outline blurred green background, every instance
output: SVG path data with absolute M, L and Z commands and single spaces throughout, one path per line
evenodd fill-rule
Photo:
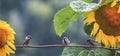
M 16 32 L 15 39 L 16 37 L 15 44 L 17 45 L 21 45 L 23 41 L 25 36 L 28 35 L 32 35 L 32 39 L 30 43 L 30 45 L 43 45 L 58 44 L 62 44 L 62 40 L 61 42 L 63 36 L 69 36 L 72 43 L 87 44 L 86 40 L 88 37 L 86 33 L 84 32 L 83 27 L 83 20 L 80 16 L 77 21 L 78 22 L 71 22 L 67 31 L 63 34 L 61 38 L 57 36 L 54 30 L 53 21 L 55 13 L 59 10 L 67 6 L 69 6 L 69 2 L 74 0 L 0 0 L 0 19 L 7 21 L 15 31 Z M 55 47 L 53 48 L 22 48 L 17 48 L 16 53 L 15 55 L 10 55 L 13 56 L 60 56 L 62 52 L 63 48 L 61 47 Z

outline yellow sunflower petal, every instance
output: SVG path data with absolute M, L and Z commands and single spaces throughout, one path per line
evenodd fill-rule
M 86 12 L 87 16 L 88 17 L 84 20 L 84 24 L 88 25 L 92 23 L 93 22 L 95 22 L 95 12 L 93 11 L 89 12 Z
M 120 4 L 117 12 L 118 13 L 120 13 Z
M 15 39 L 14 35 L 9 35 L 8 38 L 11 38 L 12 40 L 16 40 Z
M 3 51 L 1 47 L 0 50 L 0 56 L 3 56 Z
M 100 29 L 97 35 L 96 36 L 96 40 L 97 42 L 101 41 L 105 46 L 105 48 L 110 48 L 108 47 L 116 48 L 118 43 L 119 40 L 120 42 L 120 36 L 118 37 L 116 37 L 104 34 L 102 30 Z
M 117 37 L 117 41 L 120 42 L 120 36 L 115 36 L 116 39 Z
M 11 25 L 7 24 L 8 23 L 3 21 L 1 22 L 0 23 L 0 43 L 1 41 L 0 46 L 0 56 L 7 56 L 5 55 L 10 56 L 10 53 L 15 54 L 15 52 L 13 52 L 17 49 L 16 48 L 14 45 L 14 40 L 15 40 L 14 36 L 15 32 L 14 31 L 10 26 Z M 7 44 L 6 45 L 6 43 L 7 43 Z
M 14 40 L 8 39 L 7 38 L 8 41 L 14 44 Z
M 6 44 L 4 48 L 6 49 L 6 51 L 7 55 L 10 56 L 10 53 L 7 48 L 7 46 Z
M 108 40 L 108 38 L 103 32 L 103 36 L 101 37 L 103 37 L 102 41 L 107 49 L 108 48 L 110 47 L 110 44 Z
M 6 56 L 6 53 L 4 48 L 0 48 L 0 56 Z
M 6 46 L 6 50 L 10 53 L 15 54 L 15 52 L 11 49 L 9 48 L 11 47 Z
M 107 36 L 103 33 L 104 32 L 100 29 L 97 35 L 96 36 L 96 40 L 97 42 L 101 42 L 106 46 L 104 47 L 109 48 L 110 46 L 110 42 L 109 44 Z
M 12 43 L 14 43 L 14 38 L 15 40 L 14 35 L 11 35 L 7 37 L 7 40 L 11 42 Z
M 111 7 L 113 7 L 117 4 L 118 0 L 114 0 L 112 4 L 111 3 Z
M 3 55 L 6 56 L 6 50 L 3 46 L 2 51 L 3 49 Z
M 91 33 L 90 36 L 90 37 L 94 36 L 98 31 L 99 27 L 100 26 L 96 23 L 95 22 Z
M 102 38 L 103 34 L 101 28 L 96 36 L 96 40 L 97 42 L 101 42 L 101 41 L 103 37 Z
M 7 43 L 12 49 L 16 50 L 16 48 L 13 43 L 9 42 L 8 40 Z
M 108 36 L 109 42 L 111 46 L 111 47 L 116 48 L 117 46 L 117 41 L 115 37 L 113 36 L 109 36 L 109 38 Z

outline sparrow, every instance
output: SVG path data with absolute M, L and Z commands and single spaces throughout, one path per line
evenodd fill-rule
M 88 38 L 87 42 L 94 46 L 98 46 L 98 42 L 91 38 Z
M 31 35 L 27 35 L 24 40 L 23 42 L 23 46 L 28 45 L 32 36 Z
M 62 41 L 63 45 L 69 45 L 70 43 L 70 41 L 68 37 L 63 37 Z

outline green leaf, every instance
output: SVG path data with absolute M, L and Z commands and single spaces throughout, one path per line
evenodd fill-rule
M 77 56 L 88 56 L 89 51 L 88 50 L 84 50 L 80 52 Z
M 95 56 L 95 51 L 93 50 L 84 50 L 80 52 L 78 56 Z
M 117 54 L 118 55 L 120 55 L 120 51 L 118 49 Z
M 72 16 L 71 21 L 77 21 L 77 17 L 78 18 L 80 14 L 83 14 L 81 12 L 77 13 L 77 12 Z
M 93 23 L 90 25 L 84 25 L 84 30 L 86 33 L 86 34 L 90 35 L 91 32 L 93 28 L 94 23 L 93 25 Z
M 114 50 L 110 50 L 101 48 L 96 48 L 92 50 L 88 50 L 82 47 L 68 47 L 64 48 L 64 49 L 61 56 L 114 56 L 115 51 Z M 70 44 L 73 45 L 75 44 Z
M 86 19 L 88 16 L 89 15 L 83 12 L 81 16 L 84 18 L 82 19 Z
M 61 56 L 95 56 L 95 52 L 92 50 L 88 50 L 82 47 L 68 47 L 64 48 L 64 49 Z M 69 44 L 72 45 L 77 45 L 75 44 Z
M 88 50 L 82 47 L 65 47 L 63 51 L 61 56 L 114 56 L 115 51 L 114 50 L 110 50 L 101 48 L 95 48 L 91 50 Z M 78 44 L 70 44 L 70 46 L 76 45 Z M 118 54 L 119 54 L 119 53 L 118 52 Z
M 81 0 L 88 3 L 92 3 L 94 1 L 92 0 Z
M 64 8 L 57 12 L 55 16 L 54 17 L 54 27 L 57 34 L 57 35 L 61 36 L 63 32 L 65 32 L 67 29 L 69 25 L 70 21 L 76 21 L 78 16 L 81 15 L 77 12 L 75 12 L 69 7 L 65 7 L 67 8 Z
M 98 48 L 94 51 L 96 51 L 96 56 L 114 56 L 114 55 L 112 51 L 107 49 Z
M 64 49 L 61 56 L 78 56 L 78 54 L 82 51 L 87 49 L 80 47 L 68 47 L 64 48 Z M 75 44 L 70 44 L 73 45 Z
M 104 5 L 112 2 L 115 0 L 102 0 L 100 5 Z
M 113 1 L 114 0 L 105 0 L 105 2 L 104 4 L 107 4 Z M 104 1 L 104 0 L 103 0 L 103 1 Z
M 88 56 L 96 56 L 96 54 L 94 50 L 90 50 L 88 54 Z

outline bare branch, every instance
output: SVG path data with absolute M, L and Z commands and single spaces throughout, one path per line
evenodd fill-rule
M 105 48 L 102 46 L 97 46 L 85 45 L 38 45 L 40 46 L 34 45 L 24 45 L 26 46 L 20 45 L 16 45 L 17 48 L 47 48 L 60 47 L 78 47 L 91 48 L 101 48 L 113 50 L 120 50 L 120 48 Z

